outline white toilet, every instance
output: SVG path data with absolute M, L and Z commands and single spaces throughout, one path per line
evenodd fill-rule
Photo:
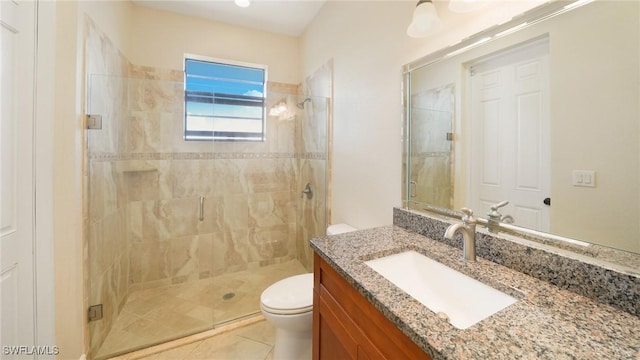
M 262 292 L 260 300 L 260 308 L 266 320 L 276 328 L 276 333 L 273 360 L 298 360 L 311 359 L 312 341 L 313 280 L 313 272 L 289 277 L 274 283 Z M 353 231 L 357 229 L 345 224 L 338 224 L 327 227 L 327 235 L 333 235 Z
M 358 230 L 357 229 L 347 224 L 334 224 L 327 227 L 327 235 L 335 235 L 350 232 Z

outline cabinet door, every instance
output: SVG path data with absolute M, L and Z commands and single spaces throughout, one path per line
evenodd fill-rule
M 327 359 L 355 359 L 368 360 L 401 359 L 414 360 L 421 359 L 430 360 L 429 356 L 424 352 L 395 326 L 321 258 L 315 253 L 314 260 L 314 343 L 313 350 L 314 360 Z
M 318 322 L 319 341 L 318 346 L 319 354 L 314 354 L 314 359 L 320 360 L 349 359 L 356 359 L 358 352 L 357 344 L 347 328 L 336 313 L 336 309 L 329 298 L 329 303 L 314 290 L 314 295 L 319 301 L 313 303 L 319 305 L 314 307 L 314 312 L 318 308 L 317 318 Z
M 352 356 L 353 348 L 357 346 L 351 339 L 339 335 L 341 328 L 332 327 L 321 315 L 320 322 L 320 338 L 321 336 L 319 360 L 347 359 L 354 359 Z
M 357 360 L 382 360 L 386 359 L 379 351 L 377 348 L 368 338 L 364 337 L 362 343 L 358 343 L 357 352 Z
M 368 353 L 366 351 L 362 346 L 358 346 L 357 356 L 357 360 L 374 360 L 374 358 L 370 357 Z

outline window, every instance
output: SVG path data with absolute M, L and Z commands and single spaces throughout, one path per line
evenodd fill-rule
M 265 102 L 266 66 L 233 62 L 187 55 L 185 59 L 185 99 L 184 136 L 185 140 L 224 140 L 247 141 L 265 141 Z

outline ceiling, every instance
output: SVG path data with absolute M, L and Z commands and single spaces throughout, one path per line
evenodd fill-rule
M 233 0 L 131 0 L 137 5 L 154 8 L 231 24 L 291 36 L 300 36 L 311 22 L 327 0 L 251 0 L 251 5 L 246 8 L 237 7 Z

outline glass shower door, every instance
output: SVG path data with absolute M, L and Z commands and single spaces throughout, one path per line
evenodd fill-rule
M 453 129 L 452 131 L 454 108 L 453 84 L 444 87 L 411 95 L 411 106 L 409 110 L 409 135 L 410 153 L 408 167 L 408 185 L 407 198 L 409 207 L 417 206 L 421 210 L 424 204 L 451 209 L 453 205 Z
M 134 350 L 212 328 L 213 324 L 210 302 L 203 293 L 207 287 L 201 280 L 212 272 L 211 253 L 215 223 L 212 217 L 202 218 L 201 212 L 214 213 L 213 202 L 201 204 L 201 199 L 212 184 L 195 181 L 191 169 L 195 166 L 188 161 L 200 159 L 201 155 L 180 153 L 179 148 L 182 141 L 177 132 L 182 130 L 183 86 L 177 75 L 169 73 L 166 80 L 158 80 L 156 76 L 122 78 L 113 76 L 89 75 L 87 90 L 87 112 L 101 118 L 101 129 L 87 129 L 87 178 L 89 301 L 102 316 L 89 322 L 92 355 L 98 359 Z
M 292 93 L 269 92 L 265 112 L 284 101 L 289 112 L 267 115 L 267 133 L 265 142 L 227 141 L 185 141 L 184 136 L 184 86 L 179 72 L 147 74 L 134 68 L 130 77 L 90 75 L 87 86 L 87 114 L 100 115 L 101 129 L 87 129 L 86 167 L 87 191 L 87 227 L 90 305 L 101 306 L 102 318 L 89 321 L 92 358 L 102 359 L 207 330 L 260 313 L 259 298 L 264 289 L 282 278 L 312 271 L 309 238 L 323 235 L 325 230 L 328 102 L 324 97 L 307 100 Z M 310 198 L 300 193 L 309 182 L 314 195 Z
M 218 207 L 218 220 L 221 230 L 214 242 L 213 256 L 212 293 L 215 322 L 217 326 L 260 313 L 260 294 L 270 285 L 286 277 L 312 271 L 308 241 L 310 237 L 324 234 L 324 230 L 319 234 L 315 229 L 324 225 L 326 179 L 325 175 L 326 155 L 316 164 L 311 164 L 305 154 L 310 154 L 303 147 L 303 130 L 309 138 L 314 134 L 316 141 L 326 141 L 326 121 L 312 129 L 304 130 L 309 118 L 304 106 L 300 105 L 304 99 L 295 94 L 297 89 L 293 87 L 290 93 L 268 89 L 265 105 L 266 121 L 265 141 L 259 142 L 237 141 L 224 142 L 214 141 L 212 156 L 222 192 L 216 200 Z M 303 197 L 301 192 L 308 182 L 314 191 L 312 198 Z

